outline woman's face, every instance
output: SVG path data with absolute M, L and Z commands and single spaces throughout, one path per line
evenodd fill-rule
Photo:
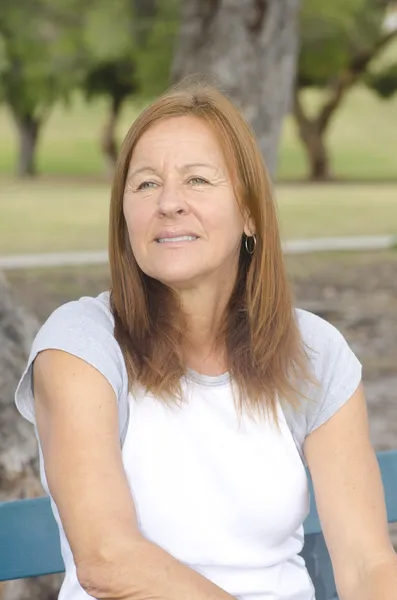
M 244 225 L 244 221 L 235 196 L 228 168 L 220 145 L 210 126 L 197 117 L 181 116 L 167 119 L 156 123 L 142 135 L 133 152 L 126 183 L 123 206 L 132 250 L 139 266 L 144 273 L 175 289 L 195 286 L 205 281 L 228 282 L 236 273 Z

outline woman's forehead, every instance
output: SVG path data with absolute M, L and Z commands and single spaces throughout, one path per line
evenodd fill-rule
M 221 162 L 225 160 L 223 148 L 213 127 L 202 118 L 191 116 L 179 116 L 165 119 L 157 122 L 147 129 L 138 141 L 132 155 L 133 160 L 137 159 L 144 155 L 150 156 L 163 153 L 178 156 L 185 156 L 185 164 L 208 164 L 214 161 Z

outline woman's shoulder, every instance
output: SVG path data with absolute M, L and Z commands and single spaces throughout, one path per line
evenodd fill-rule
M 60 306 L 52 312 L 41 329 L 49 329 L 63 325 L 68 328 L 76 326 L 84 326 L 90 324 L 94 324 L 101 328 L 113 333 L 114 325 L 114 320 L 110 305 L 110 293 L 106 291 L 95 297 L 88 296 L 84 296 L 79 299 L 68 302 Z
M 333 392 L 335 387 L 340 388 L 343 381 L 354 375 L 356 377 L 359 370 L 361 375 L 361 366 L 353 350 L 345 337 L 339 329 L 323 318 L 311 312 L 301 309 L 296 309 L 296 319 L 303 343 L 315 378 L 323 391 Z
M 299 430 L 298 437 L 302 443 L 304 438 L 327 420 L 345 404 L 354 392 L 361 380 L 362 370 L 361 364 L 345 337 L 335 326 L 314 313 L 300 309 L 295 309 L 297 323 L 309 362 L 310 371 L 316 383 L 310 383 L 301 399 L 300 410 L 291 416 L 292 427 Z
M 296 320 L 302 339 L 305 344 L 314 348 L 318 349 L 332 343 L 342 342 L 343 336 L 339 330 L 327 320 L 312 312 L 299 308 L 295 308 L 295 312 Z
M 128 389 L 128 378 L 124 358 L 120 347 L 114 336 L 114 320 L 110 306 L 110 296 L 107 291 L 96 297 L 83 297 L 78 300 L 69 302 L 62 305 L 53 312 L 39 330 L 33 342 L 26 368 L 19 383 L 15 397 L 17 406 L 21 413 L 29 420 L 34 422 L 32 379 L 32 367 L 35 359 L 39 353 L 45 350 L 59 350 L 75 356 L 83 360 L 102 373 L 114 389 L 117 398 L 124 397 Z

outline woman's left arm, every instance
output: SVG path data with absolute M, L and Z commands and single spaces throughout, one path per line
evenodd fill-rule
M 397 600 L 397 557 L 389 538 L 383 488 L 378 463 L 370 439 L 365 394 L 361 383 L 356 391 L 343 407 L 338 410 L 332 417 L 306 438 L 304 451 L 313 482 L 317 507 L 325 538 L 332 562 L 338 594 L 341 600 Z

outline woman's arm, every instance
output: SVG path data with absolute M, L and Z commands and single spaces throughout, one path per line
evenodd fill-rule
M 201 575 L 185 566 L 154 544 L 146 540 L 140 533 L 133 500 L 123 466 L 119 439 L 117 401 L 114 391 L 102 374 L 83 360 L 59 350 L 47 350 L 40 353 L 34 362 L 34 390 L 37 425 L 42 448 L 48 485 L 59 511 L 63 526 L 72 550 L 80 583 L 89 594 L 99 599 L 153 600 L 232 600 L 231 596 Z
M 326 422 L 308 436 L 305 445 L 305 454 L 313 481 L 319 515 L 332 562 L 339 596 L 342 600 L 397 600 L 397 557 L 389 539 L 383 489 L 378 463 L 370 439 L 365 397 L 361 384 L 348 402 Z

